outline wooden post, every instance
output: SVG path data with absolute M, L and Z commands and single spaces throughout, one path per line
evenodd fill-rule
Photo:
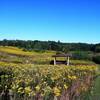
M 56 56 L 54 59 L 54 65 L 56 65 Z
M 9 90 L 9 94 L 10 100 L 14 100 L 13 95 L 14 95 L 12 90 Z
M 67 66 L 69 66 L 69 57 L 68 55 L 67 62 Z
M 67 56 L 65 60 L 66 62 L 66 66 L 67 64 Z

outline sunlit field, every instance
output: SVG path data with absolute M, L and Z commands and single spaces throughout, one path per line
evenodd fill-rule
M 73 100 L 83 97 L 82 94 L 92 90 L 93 86 L 93 79 L 96 74 L 96 73 L 98 70 L 98 65 L 94 64 L 93 62 L 80 60 L 70 60 L 70 64 L 69 66 L 65 65 L 51 65 L 49 64 L 52 59 L 53 61 L 52 55 L 56 54 L 55 53 L 55 51 L 50 51 L 38 52 L 34 51 L 28 52 L 30 51 L 24 51 L 21 49 L 14 47 L 2 47 L 1 45 L 0 50 L 0 93 L 7 93 L 10 95 L 9 97 L 15 100 L 60 100 L 68 100 L 65 98 L 70 98 L 68 99 Z M 1 96 L 0 96 L 1 99 L 3 97 Z

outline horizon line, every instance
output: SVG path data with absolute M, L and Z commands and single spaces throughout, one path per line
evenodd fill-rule
M 9 39 L 3 38 L 5 39 L 0 39 L 0 41 L 7 40 L 12 40 L 17 41 L 15 40 L 28 41 L 39 41 L 46 42 L 50 41 L 54 42 L 67 43 L 75 43 L 78 44 L 76 43 L 89 44 L 100 44 L 100 42 L 93 43 L 87 42 L 79 42 L 81 41 L 77 42 L 70 42 L 58 40 L 45 40 L 33 39 L 34 40 L 30 39 Z

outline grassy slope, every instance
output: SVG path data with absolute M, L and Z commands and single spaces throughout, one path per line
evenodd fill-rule
M 53 58 L 51 56 L 55 54 L 55 51 L 46 51 L 42 53 L 40 52 L 34 52 L 36 51 L 29 52 L 23 51 L 23 50 L 16 47 L 9 47 L 7 46 L 3 47 L 5 46 L 0 46 L 0 61 L 10 62 L 17 63 L 26 63 L 28 60 L 28 63 L 34 63 L 38 64 L 36 63 L 43 64 L 47 62 L 48 65 L 48 62 Z
M 23 50 L 16 47 L 5 46 L 4 48 L 4 46 L 0 46 L 0 59 L 3 59 L 3 61 L 17 63 L 25 63 L 27 59 L 29 62 L 30 63 L 43 64 L 47 63 L 45 64 L 49 64 L 50 61 L 53 60 L 53 57 L 50 57 L 56 53 L 55 51 L 51 51 L 39 52 L 34 52 L 36 51 L 29 52 L 23 51 Z M 70 59 L 71 64 L 76 65 L 88 65 L 89 64 L 90 65 L 95 64 L 93 62 L 81 60 L 72 60 Z M 57 58 L 57 60 L 65 60 L 65 58 Z
M 23 50 L 16 47 L 4 46 L 6 47 L 0 46 L 0 52 L 11 54 L 13 55 L 14 53 L 14 55 L 27 56 L 32 56 L 34 54 L 31 52 L 27 52 L 21 51 Z

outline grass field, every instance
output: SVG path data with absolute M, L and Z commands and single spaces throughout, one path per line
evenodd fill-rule
M 70 60 L 70 64 L 73 64 L 69 66 L 63 65 L 55 65 L 57 66 L 51 65 L 49 64 L 52 59 L 53 61 L 52 55 L 53 55 L 57 52 L 53 51 L 37 52 L 35 51 L 29 52 L 24 51 L 21 49 L 14 47 L 2 47 L 1 45 L 0 50 L 0 79 L 1 77 L 0 86 L 0 91 L 6 90 L 7 89 L 10 91 L 12 91 L 17 94 L 18 97 L 22 96 L 24 94 L 27 99 L 30 100 L 30 96 L 35 96 L 40 95 L 44 97 L 48 98 L 52 95 L 53 96 L 60 97 L 61 94 L 62 96 L 63 91 L 68 89 L 71 88 L 72 84 L 78 81 L 79 80 L 81 80 L 80 87 L 74 90 L 74 92 L 78 94 L 79 93 L 87 91 L 92 86 L 85 84 L 85 79 L 89 76 L 93 77 L 95 74 L 98 68 L 97 69 L 97 65 L 90 61 L 78 60 Z M 100 89 L 100 84 L 99 86 L 100 81 L 100 77 L 98 77 L 95 82 L 94 92 L 93 90 L 94 95 L 99 95 Z M 44 100 L 48 100 L 50 99 L 46 99 Z M 59 59 L 62 60 L 62 59 L 63 58 Z M 87 83 L 89 81 L 88 79 Z

